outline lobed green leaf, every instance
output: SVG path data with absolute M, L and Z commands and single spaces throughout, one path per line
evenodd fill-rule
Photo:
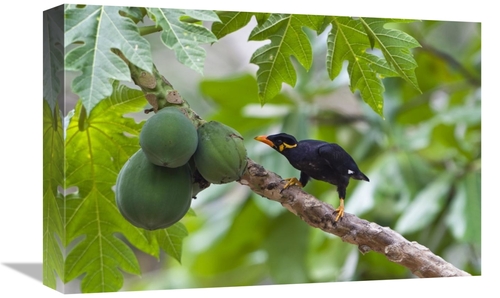
M 240 29 L 246 26 L 254 15 L 256 19 L 260 25 L 271 14 L 263 13 L 239 12 L 227 11 L 219 12 L 218 15 L 220 19 L 220 22 L 212 24 L 211 30 L 218 39 L 220 39 L 227 35 Z
M 43 155 L 43 284 L 56 290 L 56 273 L 62 280 L 64 277 L 64 260 L 63 251 L 59 243 L 58 239 L 64 240 L 65 235 L 63 220 L 63 210 L 60 203 L 61 200 L 58 194 L 58 187 L 63 186 L 64 174 L 64 149 L 63 128 L 59 108 L 57 102 L 52 110 L 48 101 L 43 100 L 43 142 L 44 146 Z
M 140 36 L 136 24 L 129 18 L 120 15 L 121 7 L 88 5 L 82 7 L 74 5 L 67 5 L 65 11 L 65 47 L 74 44 L 79 44 L 65 55 L 65 66 L 67 70 L 79 71 L 82 73 L 72 81 L 72 89 L 80 98 L 88 114 L 90 114 L 93 108 L 103 99 L 111 95 L 112 91 L 111 80 L 117 80 L 130 81 L 130 72 L 126 63 L 110 50 L 117 49 L 133 64 L 147 71 L 152 71 L 152 62 L 150 46 L 147 40 Z
M 332 80 L 340 73 L 344 61 L 348 60 L 348 71 L 350 78 L 350 87 L 352 92 L 359 90 L 362 98 L 375 112 L 382 116 L 383 112 L 383 97 L 384 87 L 382 83 L 382 78 L 400 76 L 418 90 L 418 85 L 414 71 L 417 65 L 411 54 L 410 49 L 419 46 L 418 42 L 410 36 L 398 30 L 383 28 L 387 22 L 394 22 L 398 20 L 340 17 L 334 17 L 331 22 L 332 27 L 328 37 L 327 68 L 329 75 Z M 384 59 L 367 51 L 376 48 L 381 49 Z
M 197 20 L 211 22 L 220 22 L 220 19 L 218 15 L 214 11 L 208 10 L 195 10 L 185 9 L 184 12 L 186 15 Z
M 188 231 L 182 223 L 178 222 L 173 225 L 165 229 L 157 230 L 152 232 L 155 236 L 159 246 L 162 249 L 169 255 L 181 263 L 182 249 L 182 240 L 188 235 Z
M 307 70 L 311 67 L 312 61 L 312 51 L 309 39 L 303 28 L 307 27 L 313 30 L 319 31 L 323 23 L 324 16 L 299 15 L 285 14 L 273 14 L 268 17 L 266 21 L 260 24 L 253 29 L 248 40 L 261 41 L 269 39 L 271 42 L 256 50 L 252 56 L 250 62 L 259 66 L 257 76 L 260 102 L 263 104 L 270 100 L 280 92 L 282 83 L 286 83 L 293 87 L 297 81 L 296 72 L 290 56 L 294 56 L 297 61 Z
M 418 66 L 410 51 L 411 48 L 420 47 L 420 45 L 414 38 L 402 31 L 394 29 L 388 29 L 383 26 L 390 22 L 412 22 L 407 20 L 372 18 L 359 18 L 371 42 L 371 47 L 378 47 L 382 52 L 386 60 L 392 68 L 396 71 L 399 76 L 412 85 L 415 89 L 420 91 L 414 70 Z
M 384 87 L 379 76 L 371 69 L 371 64 L 375 61 L 378 68 L 384 68 L 384 65 L 371 54 L 366 52 L 370 45 L 369 41 L 362 25 L 359 21 L 349 17 L 335 17 L 332 22 L 332 27 L 327 40 L 327 69 L 331 80 L 338 76 L 342 68 L 344 60 L 348 60 L 348 71 L 350 78 L 350 87 L 352 92 L 359 90 L 364 101 L 376 112 L 382 116 L 383 111 L 383 95 Z
M 121 167 L 132 154 L 138 150 L 139 146 L 137 138 L 141 126 L 132 119 L 123 117 L 124 113 L 138 111 L 146 104 L 143 93 L 120 86 L 112 95 L 98 104 L 91 115 L 87 116 L 80 100 L 66 130 L 66 174 L 65 188 L 78 187 L 76 195 L 66 199 L 66 246 L 76 240 L 76 245 L 68 254 L 65 265 L 65 283 L 85 273 L 81 286 L 83 292 L 119 291 L 123 284 L 123 277 L 118 268 L 130 273 L 139 274 L 140 270 L 138 263 L 131 249 L 121 240 L 116 237 L 118 233 L 122 234 L 135 246 L 142 250 L 151 252 L 150 244 L 143 231 L 132 226 L 121 216 L 116 205 L 112 188 L 115 184 L 117 175 Z M 128 138 L 125 133 L 134 136 Z
M 216 14 L 208 11 L 171 9 L 159 8 L 146 8 L 150 17 L 156 24 L 162 28 L 161 40 L 168 48 L 174 50 L 177 60 L 192 69 L 201 74 L 203 73 L 204 64 L 206 53 L 200 44 L 207 43 L 212 43 L 218 41 L 213 33 L 206 28 L 199 24 L 181 21 L 181 17 L 188 15 L 202 21 L 213 21 L 218 19 Z
M 62 11 L 60 11 L 63 6 L 60 6 L 43 12 L 43 98 L 48 102 L 51 109 L 54 110 L 59 95 L 61 90 L 61 83 L 59 79 L 58 74 L 63 68 L 64 63 L 63 58 L 64 21 Z

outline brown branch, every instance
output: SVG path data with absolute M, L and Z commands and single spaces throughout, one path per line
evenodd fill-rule
M 337 222 L 334 221 L 334 208 L 330 205 L 321 201 L 297 187 L 291 187 L 281 191 L 285 183 L 281 177 L 249 159 L 248 166 L 239 183 L 248 186 L 254 192 L 271 200 L 278 202 L 309 225 L 340 237 L 344 241 L 358 246 L 359 251 L 363 254 L 372 251 L 384 254 L 389 261 L 400 264 L 406 267 L 414 274 L 419 277 L 437 277 L 470 276 L 470 274 L 457 268 L 431 252 L 428 248 L 415 242 L 410 242 L 401 235 L 387 227 L 382 227 L 377 224 L 359 218 L 351 214 L 345 213 L 343 218 Z

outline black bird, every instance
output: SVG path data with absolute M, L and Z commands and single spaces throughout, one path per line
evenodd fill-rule
M 344 215 L 344 200 L 346 196 L 346 189 L 349 183 L 350 178 L 360 180 L 369 181 L 368 177 L 360 171 L 357 165 L 353 159 L 342 147 L 337 144 L 316 140 L 304 140 L 298 141 L 291 135 L 284 133 L 279 134 L 258 136 L 255 139 L 268 145 L 286 157 L 292 166 L 300 171 L 300 177 L 298 181 L 295 177 L 286 179 L 287 181 L 283 189 L 293 185 L 297 185 L 304 188 L 310 178 L 323 181 L 337 186 L 337 191 L 339 195 L 340 205 L 336 210 L 338 213 L 335 221 L 338 221 Z

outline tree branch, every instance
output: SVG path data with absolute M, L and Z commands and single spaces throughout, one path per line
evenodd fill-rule
M 428 248 L 415 242 L 410 242 L 401 235 L 387 227 L 382 227 L 377 224 L 359 218 L 351 214 L 345 213 L 343 218 L 337 222 L 334 221 L 334 208 L 330 205 L 321 201 L 297 187 L 291 187 L 281 191 L 285 183 L 283 179 L 277 174 L 267 170 L 262 166 L 249 159 L 247 169 L 239 181 L 240 184 L 248 186 L 254 192 L 269 199 L 280 203 L 291 212 L 312 227 L 318 228 L 328 233 L 338 236 L 344 241 L 358 246 L 359 251 L 363 254 L 372 251 L 384 254 L 389 261 L 400 264 L 406 267 L 414 274 L 419 277 L 439 277 L 470 276 L 470 274 L 457 268 L 431 252 Z

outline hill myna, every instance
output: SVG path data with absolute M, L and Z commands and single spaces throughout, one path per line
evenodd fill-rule
M 340 205 L 336 210 L 338 213 L 335 220 L 336 222 L 344 215 L 344 202 L 346 195 L 346 189 L 349 183 L 350 178 L 360 180 L 369 181 L 368 177 L 360 171 L 356 163 L 353 159 L 342 147 L 337 144 L 323 141 L 309 139 L 298 141 L 291 135 L 284 133 L 280 133 L 272 135 L 255 137 L 255 139 L 268 145 L 286 157 L 291 165 L 296 169 L 300 171 L 300 178 L 288 178 L 283 190 L 292 185 L 297 185 L 304 188 L 310 178 L 323 181 L 337 186 L 337 191 L 339 195 Z

